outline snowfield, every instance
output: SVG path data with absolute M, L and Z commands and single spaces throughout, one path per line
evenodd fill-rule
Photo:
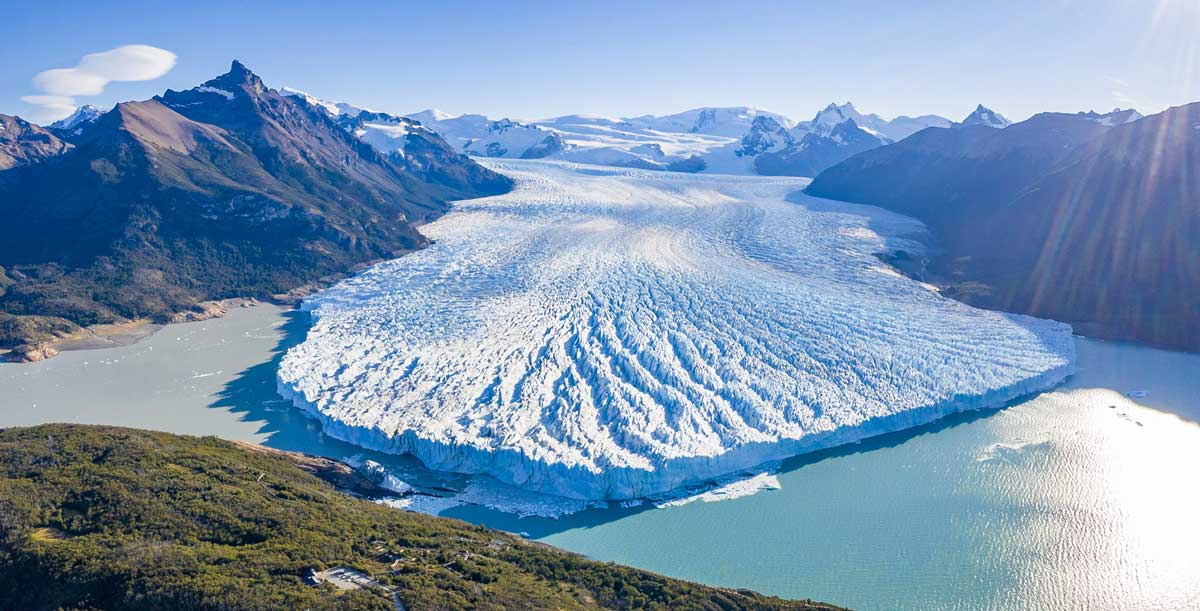
M 488 160 L 484 164 L 519 181 L 510 195 L 460 202 L 451 214 L 421 228 L 435 243 L 427 249 L 373 267 L 305 301 L 314 319 L 306 340 L 286 353 L 278 372 L 279 392 L 320 421 L 331 436 L 385 452 L 412 453 L 432 468 L 484 474 L 528 489 L 581 499 L 626 499 L 653 495 L 715 479 L 774 460 L 928 422 L 957 411 L 992 406 L 1057 384 L 1073 370 L 1074 344 L 1067 324 L 973 309 L 894 272 L 872 253 L 921 249 L 910 237 L 923 229 L 916 221 L 876 209 L 795 195 L 805 179 L 685 174 L 531 161 Z

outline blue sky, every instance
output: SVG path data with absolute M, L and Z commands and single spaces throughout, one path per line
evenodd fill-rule
M 272 87 L 286 86 L 395 113 L 429 108 L 527 119 L 579 112 L 620 116 L 669 113 L 699 106 L 752 105 L 804 119 L 831 101 L 853 101 L 860 110 L 885 115 L 938 113 L 958 120 L 981 102 L 1016 120 L 1044 110 L 1069 111 L 1135 106 L 1145 113 L 1200 99 L 1200 8 L 1195 0 L 824 1 L 820 2 L 466 2 L 374 3 L 212 1 L 200 3 L 72 2 L 5 0 L 9 4 L 0 51 L 0 112 L 30 116 L 38 112 L 20 98 L 40 93 L 31 80 L 42 70 L 75 66 L 83 55 L 130 44 L 152 45 L 176 54 L 174 68 L 154 81 L 112 82 L 98 95 L 74 97 L 77 102 L 107 105 L 123 100 L 148 98 L 166 88 L 186 89 L 226 70 L 231 59 L 240 58 Z

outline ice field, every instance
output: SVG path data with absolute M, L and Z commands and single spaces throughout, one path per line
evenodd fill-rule
M 459 202 L 452 213 L 420 229 L 435 242 L 427 249 L 373 267 L 305 301 L 314 319 L 305 341 L 287 352 L 278 371 L 279 391 L 320 421 L 329 435 L 366 447 L 393 453 L 412 453 L 432 468 L 489 475 L 532 490 L 582 499 L 625 499 L 657 494 L 790 456 L 928 422 L 952 412 L 990 406 L 1054 386 L 1073 370 L 1074 345 L 1068 325 L 976 309 L 948 299 L 886 266 L 874 253 L 922 248 L 910 238 L 922 229 L 916 221 L 876 209 L 795 195 L 805 179 L 685 174 L 531 161 L 488 160 L 483 163 L 518 180 L 517 189 L 503 196 Z

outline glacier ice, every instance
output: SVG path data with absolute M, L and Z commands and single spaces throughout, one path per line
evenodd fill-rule
M 509 195 L 459 202 L 451 213 L 421 229 L 435 242 L 424 250 L 370 268 L 306 300 L 314 321 L 305 341 L 287 351 L 278 369 L 278 389 L 335 437 L 380 451 L 413 454 L 435 469 L 484 474 L 525 488 L 580 499 L 624 499 L 650 496 L 711 480 L 782 458 L 928 422 L 956 411 L 992 406 L 1055 385 L 1072 371 L 1075 351 L 1069 327 L 1061 323 L 971 308 L 896 273 L 874 254 L 921 247 L 908 237 L 923 229 L 917 221 L 880 210 L 796 195 L 805 179 L 668 173 L 541 161 L 488 160 L 485 164 L 518 180 Z

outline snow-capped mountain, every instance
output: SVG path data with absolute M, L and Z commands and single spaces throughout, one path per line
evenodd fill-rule
M 923 115 L 912 117 L 902 115 L 894 118 L 883 126 L 875 128 L 878 132 L 894 141 L 900 141 L 920 131 L 931 127 L 948 128 L 953 126 L 953 121 L 937 115 Z
M 364 111 L 370 112 L 370 109 L 343 102 L 333 101 L 326 101 L 303 91 L 288 87 L 282 87 L 279 91 L 281 95 L 300 98 L 312 105 L 323 108 L 330 114 L 335 116 L 342 115 L 346 115 L 355 116 Z
M 1109 127 L 1113 126 L 1122 125 L 1144 118 L 1144 115 L 1134 109 L 1126 109 L 1116 108 L 1112 111 L 1105 114 L 1099 114 L 1094 111 L 1077 113 L 1081 116 Z
M 886 145 L 892 142 L 877 132 L 860 127 L 854 119 L 847 119 L 828 128 L 825 124 L 816 124 L 797 134 L 804 134 L 782 150 L 768 152 L 759 156 L 755 161 L 755 169 L 758 174 L 814 177 L 825 169 L 859 153 Z
M 948 127 L 950 120 L 931 115 L 886 120 L 875 114 L 862 114 L 850 103 L 829 105 L 809 121 L 797 123 L 783 115 L 751 107 L 703 107 L 668 115 L 619 118 L 577 114 L 524 122 L 505 118 L 496 120 L 481 114 L 452 115 L 432 109 L 401 116 L 372 112 L 355 105 L 324 100 L 298 90 L 285 88 L 284 94 L 302 98 L 338 117 L 364 118 L 352 126 L 342 123 L 359 137 L 386 152 L 395 152 L 416 124 L 439 134 L 456 151 L 474 156 L 517 159 L 547 158 L 591 164 L 659 170 L 735 174 L 763 173 L 810 176 L 856 153 L 896 141 L 927 127 Z M 772 157 L 758 161 L 764 154 Z
M 946 118 L 935 115 L 924 115 L 916 117 L 899 116 L 889 121 L 876 114 L 862 114 L 849 101 L 842 105 L 832 103 L 816 115 L 812 121 L 798 126 L 813 129 L 822 129 L 827 131 L 849 120 L 853 120 L 858 127 L 869 133 L 873 133 L 892 141 L 899 141 L 918 131 L 930 127 L 949 127 L 954 123 Z
M 958 125 L 962 127 L 972 126 L 976 125 L 1002 129 L 1010 125 L 1011 121 L 998 113 L 980 104 L 971 114 Z
M 738 156 L 755 156 L 792 145 L 794 142 L 794 138 L 786 126 L 773 117 L 763 116 L 756 117 L 749 131 L 740 139 L 741 147 L 735 151 Z
M 477 156 L 529 159 L 547 157 L 565 149 L 566 145 L 556 132 L 533 125 L 522 123 L 508 119 L 492 120 L 481 114 L 450 115 L 434 110 L 426 110 L 406 116 L 432 129 L 443 137 L 455 150 Z
M 411 119 L 374 111 L 360 106 L 338 101 L 330 101 L 319 98 L 303 91 L 288 87 L 280 88 L 280 95 L 301 100 L 309 105 L 324 111 L 329 115 L 344 129 L 383 152 L 403 157 L 409 134 L 419 130 L 430 131 Z
M 48 127 L 56 130 L 69 131 L 91 123 L 95 121 L 107 111 L 101 109 L 92 105 L 83 105 L 75 110 L 70 116 L 50 124 Z
M 738 138 L 746 134 L 759 119 L 769 119 L 787 128 L 792 126 L 793 122 L 785 116 L 752 107 L 704 107 L 664 116 L 647 115 L 625 120 L 624 123 L 640 129 L 667 132 L 700 134 Z
M 816 114 L 812 120 L 796 124 L 790 131 L 790 139 L 782 148 L 762 152 L 754 161 L 754 172 L 765 175 L 815 176 L 825 169 L 859 153 L 889 144 L 928 127 L 945 127 L 951 124 L 949 120 L 932 115 L 916 118 L 902 117 L 889 121 L 875 114 L 862 114 L 849 102 L 840 105 L 832 103 Z

